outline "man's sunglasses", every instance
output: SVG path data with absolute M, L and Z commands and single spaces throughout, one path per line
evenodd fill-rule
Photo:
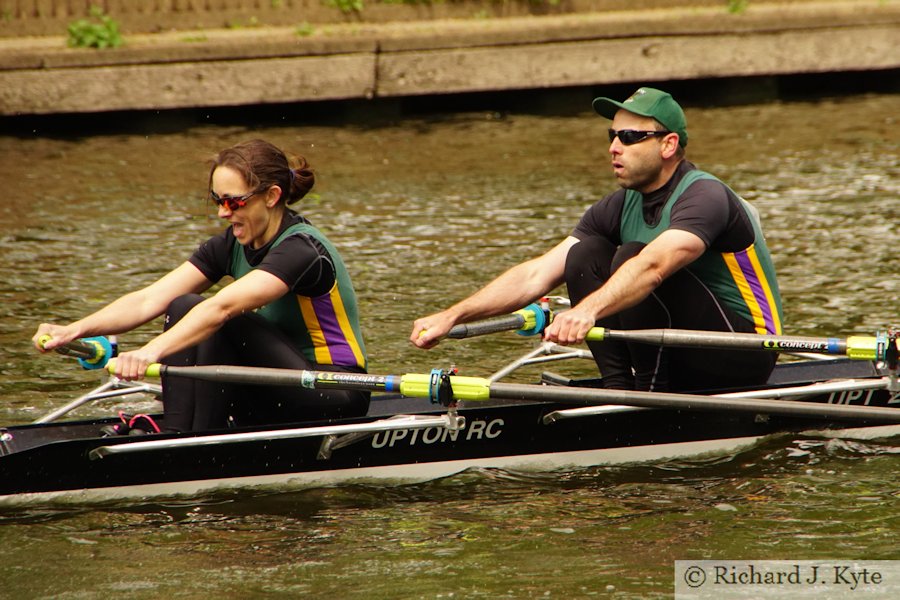
M 259 193 L 259 190 L 255 190 L 241 196 L 219 196 L 214 191 L 210 191 L 210 199 L 218 206 L 225 206 L 229 211 L 233 212 L 246 205 L 248 200 L 253 196 Z
M 617 131 L 611 128 L 608 131 L 610 144 L 618 137 L 621 143 L 626 146 L 635 144 L 654 136 L 664 136 L 672 133 L 668 131 L 646 131 L 625 129 Z

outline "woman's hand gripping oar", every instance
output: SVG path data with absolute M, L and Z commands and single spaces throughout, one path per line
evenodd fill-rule
M 34 336 L 35 344 L 42 352 L 53 350 L 61 354 L 77 358 L 82 367 L 86 369 L 99 369 L 107 367 L 110 374 L 127 381 L 143 379 L 148 366 L 155 364 L 158 359 L 156 355 L 146 353 L 143 348 L 118 355 L 115 342 L 101 336 L 68 341 L 61 343 L 49 333 Z

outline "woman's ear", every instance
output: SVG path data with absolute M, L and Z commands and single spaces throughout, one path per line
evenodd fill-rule
M 274 208 L 278 203 L 282 195 L 282 191 L 280 187 L 276 184 L 269 187 L 267 191 L 266 198 L 266 206 L 269 208 Z

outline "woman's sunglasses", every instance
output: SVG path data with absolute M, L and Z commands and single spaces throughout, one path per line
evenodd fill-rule
M 259 190 L 255 190 L 241 196 L 219 196 L 214 191 L 210 191 L 210 199 L 218 206 L 225 206 L 229 211 L 233 212 L 246 205 L 248 200 L 253 196 L 259 193 Z
M 624 129 L 626 130 L 615 130 L 611 128 L 608 131 L 610 144 L 618 137 L 621 143 L 626 146 L 635 144 L 654 136 L 664 136 L 672 133 L 668 131 L 647 131 Z

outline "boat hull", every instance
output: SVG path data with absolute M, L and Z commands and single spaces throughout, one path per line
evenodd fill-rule
M 641 462 L 732 451 L 751 445 L 761 437 L 784 432 L 818 430 L 885 438 L 900 433 L 900 425 L 877 426 L 864 422 L 836 422 L 818 418 L 800 418 L 748 412 L 670 410 L 612 407 L 595 414 L 559 419 L 551 416 L 572 407 L 554 403 L 493 401 L 460 408 L 458 414 L 465 418 L 465 426 L 459 430 L 435 425 L 422 428 L 407 427 L 341 435 L 318 435 L 322 423 L 291 424 L 303 436 L 277 438 L 285 433 L 285 426 L 189 434 L 102 438 L 97 435 L 105 420 L 68 422 L 5 428 L 0 445 L 0 504 L 47 502 L 82 502 L 201 495 L 229 489 L 290 489 L 353 482 L 418 482 L 451 475 L 472 468 L 490 468 L 547 471 L 594 465 Z M 371 417 L 332 422 L 350 428 L 372 423 L 376 429 L 397 413 L 437 417 L 443 412 L 425 401 L 399 398 L 374 401 Z M 897 400 L 885 389 L 862 392 L 853 398 L 834 392 L 807 397 L 804 401 L 892 406 Z M 167 442 L 188 440 L 184 446 L 167 446 Z M 876 375 L 870 365 L 864 376 Z

